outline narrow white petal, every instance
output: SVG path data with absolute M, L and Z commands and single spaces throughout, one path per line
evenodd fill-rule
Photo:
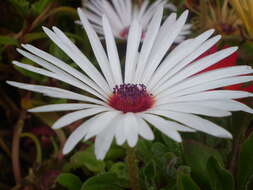
M 107 83 L 104 78 L 101 74 L 96 68 L 80 50 L 66 37 L 64 33 L 59 30 L 58 31 L 56 27 L 52 28 L 58 33 L 56 34 L 47 28 L 43 27 L 44 32 L 49 36 L 51 40 L 69 56 L 86 74 L 93 80 L 108 94 L 112 93 L 111 92 Z
M 131 83 L 133 80 L 134 75 L 135 77 L 136 63 L 136 59 L 138 54 L 138 50 L 140 43 L 142 31 L 140 25 L 137 20 L 134 20 L 131 25 L 129 31 L 127 43 L 126 57 L 125 66 L 125 78 L 124 83 Z
M 41 106 L 33 108 L 28 110 L 30 112 L 48 112 L 65 111 L 78 110 L 83 109 L 95 107 L 98 107 L 98 105 L 91 104 L 77 103 L 67 103 L 65 104 L 54 104 Z
M 110 126 L 109 126 L 96 136 L 95 143 L 95 154 L 97 159 L 99 160 L 103 160 L 110 147 L 113 140 L 114 135 L 115 127 L 116 126 L 112 125 Z
M 222 110 L 223 109 L 214 108 L 201 105 L 201 104 L 189 102 L 184 102 L 186 103 L 177 103 L 167 104 L 159 106 L 158 105 L 155 109 L 163 110 L 167 110 L 179 112 L 196 114 L 200 115 L 204 115 L 214 117 L 221 117 L 230 116 L 231 114 L 230 112 Z
M 93 51 L 101 69 L 105 76 L 111 88 L 112 88 L 115 86 L 115 82 L 112 77 L 112 74 L 111 69 L 109 66 L 109 62 L 103 47 L 96 33 L 89 22 L 88 21 L 85 15 L 81 9 L 79 7 L 78 12 L 78 13 L 84 28 L 87 34 L 92 47 Z
M 165 41 L 161 41 L 158 47 L 160 48 L 156 48 L 157 45 L 155 44 L 153 48 L 152 55 L 153 55 L 150 59 L 150 61 L 143 75 L 142 79 L 142 83 L 146 84 L 149 80 L 153 73 L 154 72 L 168 50 L 173 43 L 175 39 L 181 30 L 185 22 L 188 15 L 188 11 L 185 11 L 176 22 L 174 27 L 169 27 L 167 31 L 168 32 L 166 36 L 168 38 L 162 39 Z
M 231 48 L 227 48 L 205 57 L 196 62 L 189 65 L 184 69 L 182 70 L 165 83 L 165 87 L 163 89 L 165 90 L 171 86 L 203 70 L 213 65 L 218 62 L 227 57 L 233 53 L 238 49 L 237 47 L 233 47 Z
M 120 112 L 111 110 L 111 111 L 106 112 L 101 114 L 100 115 L 94 122 L 93 120 L 92 126 L 89 130 L 85 138 L 85 140 L 89 139 L 95 136 L 105 129 L 120 113 Z
M 138 135 L 137 130 L 138 124 L 136 116 L 133 113 L 129 112 L 125 114 L 123 120 L 123 129 L 125 133 L 126 139 L 128 143 L 128 144 L 130 147 L 134 147 L 136 144 L 138 139 Z
M 141 49 L 139 58 L 135 75 L 135 81 L 137 84 L 142 74 L 149 57 L 154 43 L 159 30 L 162 18 L 163 12 L 163 11 L 162 7 L 158 9 L 151 21 L 149 25 L 146 34 L 145 32 L 145 37 L 143 41 L 143 44 Z M 173 17 L 171 15 L 169 18 L 173 19 Z M 146 0 L 145 2 L 147 2 Z
M 108 19 L 109 17 L 110 22 L 117 31 L 119 31 L 123 30 L 123 28 L 124 26 L 119 18 L 119 17 L 112 7 L 108 1 L 103 0 L 101 3 L 102 3 L 104 8 L 103 10 L 107 17 Z
M 199 92 L 204 91 L 215 89 L 222 87 L 228 86 L 236 84 L 239 84 L 247 82 L 253 81 L 253 76 L 238 76 L 234 77 L 231 77 L 223 79 L 215 80 L 216 81 L 211 81 L 207 83 L 200 84 L 192 87 L 190 87 L 186 89 L 174 92 L 175 93 L 171 93 L 167 92 L 170 94 L 173 94 L 173 96 L 181 96 L 195 93 Z
M 185 126 L 181 124 L 168 120 L 165 119 L 161 117 L 156 115 L 152 115 L 148 114 L 150 112 L 147 112 L 147 115 L 146 113 L 141 115 L 141 117 L 142 117 L 150 123 L 155 127 L 158 125 L 158 126 L 162 126 L 164 128 L 168 128 L 168 130 L 171 130 L 183 132 L 195 132 L 195 130 L 191 128 Z
M 109 111 L 109 109 L 105 107 L 101 106 L 100 107 L 90 108 L 83 110 L 73 112 L 65 115 L 61 117 L 53 124 L 52 128 L 54 129 L 58 129 L 66 126 L 76 121 L 84 118 L 90 116 L 97 114 L 101 112 Z
M 115 121 L 115 125 L 116 127 L 115 130 L 115 134 L 116 142 L 119 146 L 120 145 L 124 144 L 126 140 L 126 136 L 125 134 L 123 125 L 122 125 L 124 120 L 125 114 L 120 115 Z
M 117 17 L 118 16 L 123 27 L 127 27 L 128 26 L 128 22 L 126 22 L 126 17 L 127 15 L 125 13 L 125 7 L 122 7 L 120 1 L 122 0 L 112 0 L 112 3 L 116 13 L 117 13 Z
M 231 111 L 242 111 L 250 113 L 253 113 L 253 109 L 244 104 L 234 100 L 213 100 L 208 101 L 198 102 L 202 105 L 207 106 L 215 108 L 220 109 Z
M 12 81 L 7 81 L 8 84 L 12 86 L 23 89 L 32 91 L 34 92 L 43 93 L 44 95 L 56 98 L 61 98 L 75 100 L 83 101 L 88 102 L 104 105 L 104 102 L 101 101 L 90 97 L 75 93 L 71 91 L 66 90 L 54 87 L 43 86 L 39 85 L 34 85 L 23 83 L 16 82 Z
M 207 84 L 212 81 L 217 81 L 215 80 L 236 76 L 249 74 L 253 73 L 253 69 L 250 68 L 252 67 L 246 66 L 235 66 L 231 67 L 228 67 L 214 70 L 202 73 L 191 77 L 186 79 L 183 81 L 171 87 L 166 91 L 163 92 L 167 94 L 171 94 L 177 91 L 192 87 L 193 87 L 200 84 Z
M 161 98 L 160 97 L 157 101 L 157 105 L 164 104 L 172 102 L 179 102 L 198 101 L 207 100 L 232 99 L 236 99 L 249 97 L 253 97 L 253 94 L 243 91 L 224 90 L 213 90 L 211 91 L 207 91 L 188 95 L 175 97 L 171 96 L 172 97 L 168 96 Z
M 167 88 L 166 82 L 174 75 L 178 73 L 177 72 L 181 71 L 182 69 L 196 59 L 205 52 L 209 49 L 220 40 L 221 36 L 219 35 L 210 39 L 205 42 L 196 50 L 190 55 L 188 56 L 179 63 L 172 69 L 166 73 L 166 74 L 156 85 L 152 91 L 153 92 L 157 92 L 157 93 Z
M 82 73 L 65 63 L 59 59 L 37 48 L 31 45 L 27 44 L 26 45 L 22 45 L 22 47 L 29 51 L 38 56 L 37 58 L 41 58 L 41 60 L 43 59 L 49 63 L 50 63 L 61 69 L 65 72 L 75 77 L 89 86 L 101 94 L 101 95 L 106 94 L 104 90 L 102 89 L 95 83 Z M 46 68 L 44 64 L 41 62 L 40 61 L 41 66 L 45 67 Z M 35 59 L 31 59 L 34 61 L 39 64 Z M 26 57 L 29 58 L 33 58 L 31 57 Z M 28 54 L 24 55 L 25 56 Z
M 47 71 L 47 70 L 36 67 L 26 64 L 21 63 L 16 61 L 13 61 L 13 64 L 19 67 L 35 73 L 43 75 L 51 78 L 58 79 L 58 80 L 66 83 L 83 90 L 88 92 L 92 94 L 105 101 L 106 101 L 107 97 L 105 97 L 101 95 L 91 88 L 75 78 L 74 78 L 66 73 L 62 73 L 58 74 L 57 72 L 57 74 Z
M 178 45 L 175 49 L 174 48 L 161 64 L 158 69 L 155 73 L 151 80 L 150 89 L 152 89 L 155 84 L 162 79 L 164 75 L 181 61 L 187 56 L 191 54 L 194 51 L 205 41 L 213 34 L 214 30 L 212 29 L 205 32 L 196 38 L 194 39 L 187 40 Z
M 226 138 L 232 138 L 232 136 L 228 131 L 217 125 L 209 121 L 195 115 L 183 113 L 181 113 L 170 111 L 165 111 L 157 110 L 155 111 L 151 111 L 151 113 L 163 116 L 174 120 L 184 124 L 192 128 L 217 137 Z
M 103 25 L 105 37 L 107 49 L 108 56 L 109 58 L 109 62 L 116 84 L 119 85 L 123 83 L 122 76 L 121 68 L 120 63 L 119 57 L 115 41 L 113 35 L 108 19 L 104 16 L 103 17 Z
M 88 130 L 90 126 L 92 121 L 96 119 L 96 117 L 94 117 L 86 121 L 76 129 L 75 130 L 75 131 L 71 133 L 71 134 L 68 138 L 64 145 L 63 152 L 63 154 L 67 154 L 71 151 L 72 151 L 75 146 L 76 146 L 78 142 L 82 140 L 85 135 L 86 135 Z
M 151 114 L 143 114 L 143 118 L 153 125 L 156 128 L 166 135 L 171 138 L 177 142 L 181 142 L 182 140 L 181 136 L 180 135 L 176 130 L 177 129 L 173 129 L 173 126 L 169 126 L 168 127 L 169 123 L 165 122 L 165 119 L 164 122 L 162 122 L 163 120 L 158 119 L 158 117 Z M 173 124 L 172 121 L 171 123 Z
M 138 134 L 143 137 L 143 138 L 148 140 L 152 140 L 154 139 L 154 135 L 153 132 L 148 125 L 142 118 L 138 117 L 138 126 L 137 131 L 138 129 Z

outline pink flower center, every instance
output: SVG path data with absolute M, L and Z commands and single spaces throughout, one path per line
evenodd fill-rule
M 109 100 L 109 105 L 115 109 L 123 112 L 124 113 L 131 112 L 135 113 L 144 111 L 152 107 L 153 106 L 155 101 L 153 96 L 146 91 L 146 86 L 142 84 L 121 84 L 120 86 L 116 85 L 114 89 L 113 93 Z

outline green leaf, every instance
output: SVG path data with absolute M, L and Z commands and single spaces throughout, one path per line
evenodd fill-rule
M 55 1 L 53 0 L 38 0 L 40 1 L 35 1 L 37 2 L 33 3 L 31 8 L 34 14 L 39 15 L 46 7 L 49 3 Z
M 0 35 L 0 45 L 14 45 L 14 46 L 18 44 L 18 42 L 15 38 L 7 36 L 4 36 Z
M 97 160 L 93 151 L 93 145 L 92 145 L 84 151 L 78 152 L 73 155 L 70 160 L 72 165 L 76 168 L 83 167 L 83 166 L 87 168 L 89 170 L 95 173 L 98 173 L 104 171 L 105 165 L 105 164 L 103 161 L 99 160 Z
M 246 189 L 246 185 L 250 179 L 250 178 L 253 174 L 253 134 L 251 134 L 251 136 L 242 144 L 241 149 L 239 161 L 238 166 L 239 166 L 238 179 L 239 188 L 240 190 L 244 190 Z
M 117 144 L 112 144 L 109 150 L 106 155 L 106 158 L 104 159 L 109 160 L 117 160 L 123 158 L 125 158 L 125 149 L 120 146 L 115 145 Z
M 127 166 L 125 162 L 118 162 L 114 164 L 113 164 L 111 168 L 110 167 L 110 172 L 113 173 L 114 173 L 118 176 L 117 177 L 121 178 L 128 179 L 128 175 Z
M 43 32 L 35 32 L 33 33 L 29 33 L 25 35 L 24 40 L 26 43 L 29 43 L 33 41 L 42 39 L 47 37 L 47 35 Z
M 144 168 L 144 172 L 143 170 L 145 176 L 147 179 L 151 179 L 155 177 L 156 175 L 156 170 L 155 163 L 152 159 Z
M 163 134 L 162 133 L 162 138 L 166 146 L 169 151 L 175 153 L 176 155 L 180 155 L 180 144 L 176 142 L 167 136 Z
M 188 166 L 189 165 L 190 166 L 192 170 L 192 174 L 193 178 L 197 180 L 199 184 L 204 186 L 205 187 L 210 187 L 209 176 L 208 177 L 207 167 L 207 163 L 208 159 L 212 156 L 217 159 L 220 164 L 222 164 L 222 158 L 218 151 L 215 150 L 205 145 L 198 143 L 194 141 L 186 141 L 188 142 L 184 142 L 183 147 L 184 145 L 184 158 Z
M 80 190 L 82 185 L 82 183 L 78 176 L 74 175 L 70 173 L 64 173 L 60 174 L 57 178 L 56 181 L 64 187 L 68 189 L 69 190 Z
M 101 175 L 100 175 L 89 178 L 82 186 L 81 190 L 123 190 L 123 188 L 121 188 L 119 184 L 119 180 L 116 175 L 117 174 L 110 173 L 106 173 Z
M 28 0 L 8 0 L 16 9 L 17 11 L 20 15 L 25 16 L 29 13 L 30 9 L 30 4 Z
M 200 190 L 200 188 L 198 186 L 189 175 L 184 174 L 179 172 L 177 179 L 177 186 L 178 190 Z
M 209 178 L 211 185 L 212 190 L 233 190 L 234 188 L 234 181 L 232 176 L 227 170 L 222 167 L 214 157 L 210 157 L 207 164 L 207 169 L 209 176 Z
M 150 150 L 151 145 L 152 147 L 152 142 L 142 139 L 141 138 L 138 142 L 136 149 L 137 154 L 144 162 L 148 162 L 152 159 L 153 155 L 151 151 Z

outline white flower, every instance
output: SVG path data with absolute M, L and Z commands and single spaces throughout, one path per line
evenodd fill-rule
M 221 127 L 199 116 L 223 117 L 231 115 L 231 111 L 242 111 L 253 113 L 253 109 L 233 99 L 248 97 L 252 97 L 251 93 L 240 91 L 217 90 L 216 88 L 251 81 L 253 77 L 248 75 L 253 72 L 249 66 L 233 66 L 202 73 L 199 72 L 223 59 L 236 51 L 237 47 L 227 48 L 198 60 L 193 61 L 212 47 L 220 39 L 220 35 L 212 37 L 214 30 L 209 30 L 195 38 L 184 41 L 176 47 L 167 55 L 169 49 L 185 24 L 188 12 L 186 11 L 176 20 L 176 14 L 171 14 L 161 26 L 163 8 L 159 7 L 156 12 L 147 30 L 146 36 L 140 49 L 141 33 L 141 26 L 135 19 L 130 26 L 124 68 L 121 65 L 111 27 L 107 18 L 103 16 L 103 28 L 105 36 L 106 47 L 105 51 L 97 35 L 82 10 L 78 9 L 79 16 L 86 31 L 101 72 L 97 69 L 77 47 L 70 41 L 62 31 L 55 27 L 51 30 L 44 28 L 45 32 L 57 46 L 61 49 L 80 67 L 80 71 L 72 67 L 55 57 L 31 45 L 22 45 L 25 50 L 18 49 L 19 53 L 35 62 L 43 68 L 32 66 L 13 61 L 16 66 L 65 82 L 93 96 L 88 96 L 75 92 L 54 87 L 35 85 L 8 81 L 8 84 L 19 88 L 41 93 L 47 96 L 79 101 L 84 103 L 73 103 L 46 105 L 31 109 L 28 111 L 35 112 L 73 111 L 60 118 L 54 123 L 53 128 L 58 129 L 84 118 L 93 116 L 82 124 L 70 135 L 63 149 L 64 154 L 69 153 L 79 141 L 95 137 L 95 154 L 98 159 L 104 158 L 114 138 L 117 144 L 121 145 L 126 142 L 132 147 L 136 145 L 139 136 L 149 140 L 155 139 L 149 123 L 169 137 L 178 142 L 182 141 L 179 132 L 189 132 L 200 131 L 217 137 L 228 138 L 232 137 L 230 133 Z
M 137 19 L 141 25 L 142 31 L 142 38 L 144 38 L 148 25 L 155 13 L 155 10 L 160 6 L 164 6 L 172 11 L 176 11 L 176 7 L 171 3 L 166 3 L 166 0 L 156 0 L 153 4 L 149 5 L 149 0 L 144 0 L 140 7 L 133 4 L 132 0 L 112 0 L 111 3 L 107 0 L 83 0 L 84 11 L 98 34 L 104 37 L 103 23 L 102 18 L 105 14 L 109 21 L 112 28 L 112 31 L 115 37 L 119 39 L 127 39 L 129 28 L 133 20 Z M 175 43 L 178 43 L 184 40 L 186 35 L 190 34 L 191 24 L 186 24 L 183 29 L 179 36 L 176 38 Z

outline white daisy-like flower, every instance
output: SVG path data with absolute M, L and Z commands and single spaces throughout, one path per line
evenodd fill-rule
M 104 37 L 103 23 L 102 18 L 104 14 L 107 17 L 111 26 L 113 34 L 116 38 L 124 40 L 127 39 L 129 28 L 132 22 L 137 19 L 141 25 L 142 31 L 142 38 L 144 38 L 147 30 L 148 25 L 154 15 L 157 8 L 162 5 L 172 11 L 176 11 L 176 7 L 171 3 L 169 3 L 165 0 L 158 0 L 153 3 L 149 6 L 149 0 L 144 0 L 140 6 L 133 4 L 132 0 L 110 0 L 112 1 L 104 0 L 83 0 L 84 11 L 98 34 Z M 190 34 L 191 24 L 186 24 L 174 42 L 179 43 L 185 39 L 186 35 Z
M 195 38 L 184 41 L 167 54 L 167 50 L 171 47 L 184 25 L 188 14 L 187 10 L 177 19 L 173 12 L 162 24 L 163 8 L 159 7 L 151 21 L 144 40 L 141 44 L 142 29 L 138 21 L 134 20 L 130 27 L 127 43 L 126 56 L 123 67 L 121 66 L 111 26 L 106 16 L 103 17 L 103 28 L 105 36 L 106 47 L 105 51 L 96 33 L 82 10 L 78 8 L 78 13 L 85 29 L 101 71 L 96 68 L 88 59 L 66 36 L 62 31 L 55 27 L 51 29 L 44 28 L 45 32 L 54 43 L 60 48 L 79 66 L 80 70 L 75 69 L 57 58 L 31 45 L 21 45 L 25 50 L 18 49 L 19 53 L 37 63 L 40 67 L 36 67 L 15 61 L 13 63 L 18 67 L 62 81 L 90 94 L 92 96 L 59 88 L 8 81 L 8 84 L 19 88 L 41 93 L 47 96 L 78 101 L 80 103 L 71 103 L 47 105 L 34 108 L 28 111 L 33 112 L 74 111 L 61 117 L 54 123 L 53 128 L 57 130 L 83 118 L 90 117 L 73 132 L 67 140 L 63 150 L 64 155 L 68 153 L 76 146 L 79 141 L 87 140 L 95 136 L 95 153 L 98 160 L 104 158 L 114 138 L 117 144 L 121 145 L 126 142 L 131 147 L 135 146 L 139 137 L 150 140 L 155 138 L 149 124 L 177 142 L 182 142 L 179 132 L 191 132 L 200 131 L 220 138 L 232 138 L 231 134 L 225 129 L 210 121 L 199 116 L 223 117 L 231 115 L 231 111 L 242 111 L 253 113 L 253 109 L 233 99 L 251 97 L 251 93 L 240 91 L 216 90 L 221 87 L 246 82 L 253 80 L 253 76 L 249 76 L 253 71 L 250 66 L 233 66 L 202 73 L 199 72 L 237 51 L 237 47 L 228 48 L 194 61 L 201 55 L 212 47 L 221 38 L 220 34 L 211 38 L 214 30 L 208 30 Z

